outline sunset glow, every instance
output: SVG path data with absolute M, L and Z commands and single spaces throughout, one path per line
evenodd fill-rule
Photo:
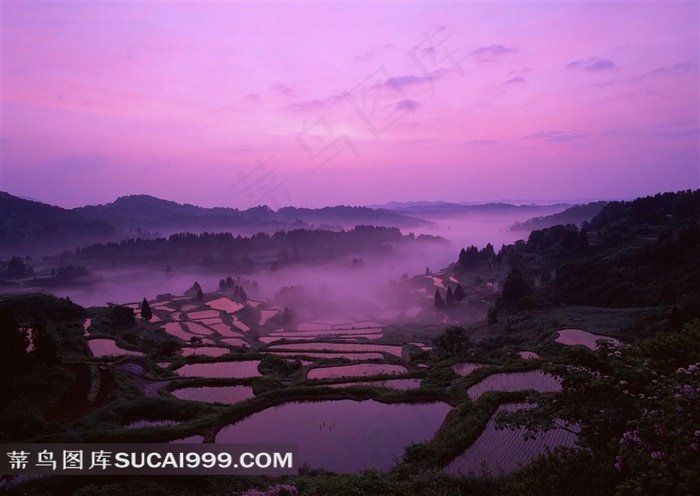
M 284 3 L 2 3 L 2 135 L 0 190 L 66 207 L 110 202 L 120 195 L 139 193 L 206 206 L 250 207 L 258 204 L 310 206 L 379 204 L 392 200 L 481 201 L 503 199 L 535 201 L 623 198 L 699 186 L 699 3 Z

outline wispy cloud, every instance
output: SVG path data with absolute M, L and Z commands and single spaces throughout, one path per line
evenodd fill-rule
M 401 111 L 414 112 L 421 107 L 420 103 L 414 100 L 409 99 L 405 99 L 400 101 L 396 103 L 395 108 L 396 111 Z
M 471 54 L 476 58 L 478 62 L 484 63 L 493 62 L 506 55 L 517 52 L 517 48 L 502 46 L 504 45 L 492 45 L 480 47 L 472 51 Z
M 682 74 L 690 72 L 693 68 L 695 64 L 687 63 L 679 63 L 674 65 L 661 67 L 647 73 L 653 75 L 670 74 Z
M 588 133 L 553 131 L 541 131 L 536 133 L 526 135 L 521 138 L 525 140 L 536 140 L 550 142 L 564 142 L 571 141 L 585 137 Z
M 316 99 L 305 101 L 292 103 L 284 107 L 290 110 L 303 112 L 312 111 L 318 111 L 338 104 L 345 101 L 350 98 L 350 94 L 346 92 L 345 93 L 330 96 L 324 99 Z
M 387 87 L 395 89 L 402 88 L 408 86 L 432 82 L 439 79 L 450 70 L 448 69 L 439 69 L 432 72 L 427 76 L 422 76 L 408 75 L 388 78 L 383 84 Z
M 525 82 L 526 80 L 523 78 L 518 76 L 507 80 L 506 82 L 505 80 L 505 84 L 520 84 Z
M 271 86 L 271 89 L 284 96 L 291 96 L 294 92 L 294 90 L 288 86 L 283 84 L 276 84 Z
M 489 139 L 475 139 L 477 140 L 472 140 L 468 142 L 469 144 L 476 145 L 489 145 L 497 143 L 497 140 Z
M 616 70 L 620 68 L 611 60 L 594 57 L 583 60 L 579 60 L 573 61 L 566 65 L 566 69 L 581 69 L 590 72 L 596 72 L 612 70 Z

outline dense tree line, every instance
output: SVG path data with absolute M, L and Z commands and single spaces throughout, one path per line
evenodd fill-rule
M 533 231 L 526 240 L 502 247 L 497 256 L 512 267 L 494 310 L 523 310 L 551 305 L 587 305 L 605 307 L 651 307 L 659 305 L 674 305 L 674 318 L 678 322 L 700 315 L 700 277 L 700 190 L 660 194 L 625 202 L 611 202 L 580 229 L 571 223 Z M 460 262 L 467 256 L 476 261 L 478 250 L 473 247 L 460 254 Z
M 74 257 L 80 260 L 97 260 L 118 262 L 201 263 L 205 265 L 225 262 L 241 266 L 236 268 L 243 272 L 252 272 L 255 268 L 255 260 L 263 254 L 285 264 L 319 256 L 339 256 L 351 250 L 378 250 L 389 253 L 392 244 L 403 242 L 413 242 L 414 238 L 402 235 L 398 228 L 367 226 L 358 226 L 350 230 L 344 231 L 312 230 L 300 229 L 289 231 L 280 231 L 273 234 L 261 233 L 246 237 L 229 233 L 181 233 L 158 239 L 131 239 L 120 242 L 100 243 L 76 249 Z

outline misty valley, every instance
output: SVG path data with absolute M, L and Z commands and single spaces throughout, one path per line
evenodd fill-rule
M 700 189 L 620 201 L 550 205 L 394 203 L 379 207 L 208 209 L 142 196 L 123 197 L 110 204 L 66 210 L 0 192 L 0 382 L 2 443 L 297 443 L 301 468 L 299 476 L 136 478 L 126 484 L 134 494 L 285 494 L 280 485 L 293 486 L 293 494 L 551 494 L 541 488 L 579 487 L 577 494 L 593 494 L 600 486 L 640 495 L 668 483 L 691 495 L 700 485 L 695 468 L 700 461 Z M 18 494 L 115 494 L 125 483 L 112 477 L 3 476 L 0 487 Z

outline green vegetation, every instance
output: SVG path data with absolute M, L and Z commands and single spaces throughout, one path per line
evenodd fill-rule
M 94 359 L 87 354 L 81 326 L 85 310 L 65 300 L 36 295 L 0 299 L 2 390 L 12 401 L 3 411 L 2 440 L 97 442 L 164 442 L 197 434 L 212 442 L 218 429 L 262 410 L 291 401 L 374 400 L 386 403 L 444 401 L 454 407 L 431 441 L 410 445 L 388 474 L 374 471 L 342 475 L 304 468 L 299 476 L 274 479 L 262 477 L 150 478 L 131 479 L 70 477 L 32 481 L 17 488 L 22 494 L 253 494 L 253 488 L 271 495 L 286 483 L 299 495 L 545 495 L 578 494 L 583 495 L 700 494 L 700 258 L 700 191 L 688 191 L 608 204 L 582 228 L 570 224 L 533 231 L 527 240 L 494 251 L 493 247 L 464 249 L 450 268 L 464 285 L 443 295 L 435 291 L 447 315 L 459 307 L 460 299 L 484 298 L 484 319 L 472 326 L 450 325 L 444 329 L 413 324 L 386 329 L 382 342 L 433 341 L 430 354 L 406 345 L 402 359 L 386 356 L 381 362 L 403 364 L 409 370 L 399 378 L 422 378 L 420 389 L 397 390 L 364 383 L 397 375 L 310 380 L 302 362 L 266 354 L 262 344 L 218 358 L 175 355 L 167 371 L 155 365 L 155 358 L 170 346 L 175 354 L 180 343 L 149 322 L 142 302 L 142 319 L 135 319 L 133 309 L 117 305 L 89 310 L 92 337 L 108 337 L 147 354 L 143 357 Z M 501 414 L 502 426 L 528 428 L 532 433 L 558 425 L 576 428 L 579 445 L 552 450 L 514 474 L 447 475 L 443 469 L 477 439 L 500 404 L 532 402 L 538 407 Z M 542 369 L 561 379 L 562 392 L 538 394 L 531 391 L 487 392 L 470 402 L 466 390 L 491 374 Z M 233 362 L 257 359 L 262 376 L 248 379 L 182 379 L 170 371 L 185 363 Z M 76 413 L 69 421 L 56 420 L 51 409 L 87 377 L 109 385 L 103 402 Z M 168 392 L 180 387 L 243 385 L 252 387 L 256 397 L 231 405 L 178 400 Z M 618 348 L 603 344 L 596 350 L 556 343 L 557 331 L 569 328 L 617 337 L 626 343 Z M 178 424 L 127 430 L 122 427 L 133 420 L 176 420 Z M 288 309 L 269 320 L 275 326 L 295 327 L 296 316 Z M 451 366 L 468 360 L 484 366 L 460 378 Z M 260 310 L 246 307 L 235 314 L 245 322 L 256 322 Z M 159 396 L 147 396 L 140 381 L 164 383 Z M 291 248 L 284 256 L 277 245 L 273 257 L 280 263 L 292 263 L 296 255 Z M 203 244 L 203 237 L 189 235 L 166 243 Z M 343 358 L 326 361 L 307 356 L 314 366 L 347 363 Z M 232 278 L 221 280 L 221 289 L 229 293 L 238 287 Z M 485 279 L 502 287 L 499 296 L 485 290 Z M 536 351 L 541 358 L 522 360 L 517 353 L 523 350 Z M 342 382 L 363 383 L 340 388 L 330 387 Z M 137 364 L 146 372 L 143 377 L 131 371 Z M 258 330 L 253 328 L 246 337 L 253 340 Z

